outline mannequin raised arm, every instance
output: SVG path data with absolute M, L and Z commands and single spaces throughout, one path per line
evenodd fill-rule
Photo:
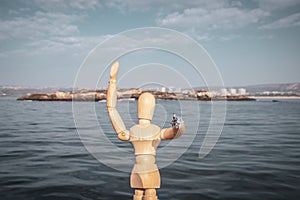
M 110 79 L 108 88 L 107 93 L 107 107 L 110 119 L 115 131 L 116 131 L 120 140 L 129 140 L 129 131 L 127 130 L 126 129 L 125 125 L 121 117 L 116 109 L 117 97 L 116 78 L 118 74 L 119 67 L 119 63 L 117 61 L 112 64 L 112 65 L 110 73 Z

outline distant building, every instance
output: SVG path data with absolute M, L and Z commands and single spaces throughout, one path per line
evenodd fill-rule
M 238 94 L 241 95 L 246 95 L 247 93 L 246 94 L 246 89 L 244 88 L 239 88 L 238 90 Z
M 215 91 L 207 91 L 206 94 L 208 97 L 212 98 L 218 95 L 216 93 Z
M 161 90 L 161 92 L 166 92 L 166 87 L 162 87 Z
M 228 94 L 228 92 L 226 88 L 222 88 L 224 89 L 221 89 L 221 96 L 227 96 Z
M 181 93 L 186 94 L 188 94 L 190 90 L 182 90 Z
M 236 96 L 237 94 L 237 90 L 233 88 L 232 87 L 229 91 L 229 92 L 232 96 Z
M 277 95 L 281 93 L 278 91 L 272 91 L 272 95 Z

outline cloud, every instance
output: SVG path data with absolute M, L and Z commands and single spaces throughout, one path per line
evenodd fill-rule
M 287 28 L 291 27 L 300 26 L 300 13 L 295 13 L 297 14 L 293 14 L 284 18 L 282 18 L 278 20 L 271 23 L 260 26 L 260 29 L 274 29 Z
M 28 47 L 34 47 L 34 49 L 38 49 L 38 51 L 36 51 L 36 54 L 40 54 L 49 53 L 53 54 L 57 53 L 61 54 L 63 52 L 69 52 L 69 54 L 77 55 L 79 54 L 83 55 L 87 55 L 88 52 L 101 42 L 110 37 L 112 37 L 109 35 L 100 35 L 102 36 L 86 37 L 78 36 L 74 37 L 72 36 L 60 37 L 56 37 L 45 40 L 40 40 L 27 44 Z
M 300 1 L 298 0 L 259 0 L 259 6 L 261 9 L 270 11 L 277 10 L 281 10 L 291 6 L 300 5 Z
M 35 0 L 35 5 L 36 5 L 40 8 L 47 11 L 54 11 L 52 10 L 59 11 L 67 11 L 71 9 L 80 10 L 86 10 L 95 9 L 102 4 L 97 0 L 50 0 L 52 1 L 46 0 Z
M 242 36 L 238 35 L 230 34 L 232 35 L 225 35 L 220 37 L 221 40 L 226 41 L 227 41 L 239 38 Z
M 96 47 L 100 43 L 106 39 L 110 38 L 112 35 L 103 35 L 99 36 L 93 36 L 86 37 L 80 36 L 69 36 L 51 37 L 47 39 L 36 40 L 25 44 L 24 47 L 10 51 L 2 52 L 2 56 L 12 56 L 21 54 L 30 56 L 45 55 L 59 55 L 78 56 L 83 56 L 83 57 L 87 55 L 89 51 Z
M 37 11 L 33 16 L 23 17 L 15 17 L 8 20 L 0 20 L 0 31 L 1 39 L 24 39 L 28 40 L 37 39 L 43 37 L 56 36 L 60 36 L 73 35 L 79 33 L 79 30 L 77 26 L 72 23 L 81 18 L 81 16 L 75 15 L 68 15 L 61 13 L 54 13 Z
M 211 1 L 203 0 L 187 0 L 183 1 L 179 0 L 171 0 L 173 1 L 167 0 L 164 1 L 160 0 L 125 0 L 127 1 L 121 0 L 107 0 L 109 1 L 104 1 L 104 5 L 105 4 L 109 7 L 116 8 L 122 11 L 122 12 L 131 11 L 138 11 L 142 12 L 146 10 L 150 10 L 152 9 L 159 10 L 164 12 L 172 10 L 179 10 L 184 9 L 190 7 L 203 7 L 211 9 L 219 8 L 224 6 L 224 4 L 228 4 L 226 0 L 209 0 Z
M 37 11 L 30 16 L 19 16 L 4 20 L 0 20 L 0 42 L 7 45 L 3 45 L 1 49 L 2 57 L 8 56 L 21 55 L 35 56 L 44 54 L 49 55 L 65 54 L 72 55 L 76 55 L 78 54 L 85 55 L 100 42 L 106 38 L 106 35 L 102 36 L 88 37 L 80 36 L 80 32 L 76 23 L 84 18 L 84 16 L 80 15 Z
M 134 11 L 142 12 L 153 9 L 160 11 L 166 14 L 167 12 L 176 10 L 178 11 L 189 8 L 193 8 L 214 9 L 236 7 L 250 6 L 254 8 L 259 8 L 266 11 L 271 11 L 278 10 L 293 6 L 300 4 L 300 0 L 246 0 L 248 1 L 240 0 L 196 0 L 198 1 L 192 0 L 184 0 L 186 1 L 178 0 L 164 0 L 166 1 L 158 0 L 125 0 L 127 1 L 121 0 L 104 0 L 100 3 L 109 7 L 118 9 L 123 12 Z
M 243 10 L 235 7 L 229 8 L 221 8 L 212 10 L 203 8 L 194 8 L 184 9 L 183 12 L 176 12 L 169 14 L 163 18 L 157 19 L 157 23 L 159 26 L 175 28 L 182 30 L 188 29 L 192 27 L 199 30 L 228 29 L 235 29 L 244 27 L 248 25 L 257 23 L 258 22 L 269 15 L 269 13 L 260 9 L 247 10 Z

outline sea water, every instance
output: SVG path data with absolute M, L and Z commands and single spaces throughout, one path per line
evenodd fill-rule
M 183 101 L 185 111 L 181 112 L 177 101 L 158 101 L 157 111 L 152 122 L 167 128 L 173 112 L 179 111 L 187 125 L 185 134 L 189 135 L 191 130 L 196 131 L 192 143 L 185 147 L 181 145 L 177 146 L 178 151 L 184 148 L 180 157 L 160 170 L 162 185 L 156 192 L 161 200 L 174 199 L 197 199 L 201 200 L 220 199 L 263 200 L 274 199 L 299 200 L 300 193 L 300 100 L 291 100 L 243 102 L 227 102 L 225 123 L 218 141 L 210 153 L 203 158 L 199 158 L 199 151 L 211 119 L 211 102 L 193 102 Z M 0 98 L 0 200 L 12 199 L 40 200 L 81 199 L 85 200 L 100 199 L 131 199 L 134 192 L 130 187 L 129 181 L 130 173 L 114 169 L 104 164 L 90 153 L 82 142 L 77 130 L 86 131 L 99 129 L 96 125 L 90 123 L 88 116 L 84 128 L 75 126 L 71 102 L 37 102 L 17 101 L 11 98 Z M 105 107 L 105 103 L 97 102 L 79 102 L 84 111 L 85 107 L 93 104 L 99 124 L 111 142 L 120 148 L 133 153 L 130 143 L 118 141 L 109 121 Z M 125 124 L 129 128 L 137 121 L 136 114 L 136 101 L 118 102 L 121 116 L 125 116 Z M 162 141 L 161 148 L 168 145 L 167 141 Z M 119 159 L 114 154 L 110 159 Z M 110 158 L 109 150 L 105 157 Z M 196 103 L 200 109 L 194 109 Z M 128 121 L 128 112 L 131 117 Z

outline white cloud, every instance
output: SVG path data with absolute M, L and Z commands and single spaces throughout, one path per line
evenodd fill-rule
M 168 15 L 163 18 L 157 20 L 157 24 L 161 26 L 174 28 L 178 28 L 182 30 L 188 29 L 192 27 L 199 30 L 226 29 L 234 29 L 244 27 L 248 25 L 253 24 L 258 22 L 265 17 L 269 16 L 269 13 L 260 9 L 248 10 L 244 10 L 234 7 L 230 8 L 222 8 L 210 10 L 210 9 L 199 8 L 195 8 L 185 9 L 182 13 L 176 12 L 172 13 Z
M 58 13 L 43 12 L 37 11 L 33 16 L 25 17 L 15 17 L 8 20 L 0 20 L 0 35 L 2 40 L 5 39 L 37 39 L 41 37 L 58 36 L 62 36 L 71 35 L 77 34 L 79 31 L 77 26 L 72 23 L 82 17 L 75 15 L 69 15 Z
M 86 14 L 75 12 L 62 12 L 60 9 L 52 11 L 46 11 L 52 7 L 58 6 L 74 8 L 81 10 L 86 9 L 94 9 L 94 6 L 98 6 L 98 1 L 85 1 L 81 0 L 69 1 L 49 1 L 37 0 L 38 8 L 44 8 L 43 11 L 38 11 L 25 14 L 21 12 L 33 11 L 27 8 L 21 8 L 10 11 L 11 17 L 4 19 L 0 19 L 0 42 L 5 42 L 10 46 L 2 46 L 1 51 L 1 56 L 27 55 L 32 56 L 45 54 L 46 55 L 58 55 L 56 54 L 74 55 L 79 54 L 84 56 L 100 42 L 109 37 L 109 35 L 97 36 L 81 36 L 80 31 L 77 23 L 81 21 L 86 17 Z
M 265 10 L 273 11 L 274 10 L 278 10 L 293 6 L 298 5 L 300 5 L 300 1 L 298 0 L 259 0 L 259 4 L 260 8 L 264 9 Z
M 8 14 L 11 15 L 17 15 L 15 16 L 22 14 L 23 14 L 30 11 L 30 8 L 20 8 L 16 9 L 9 9 Z
M 14 17 L 7 20 L 0 20 L 0 41 L 4 41 L 6 40 L 12 45 L 2 49 L 2 57 L 5 56 L 24 55 L 33 56 L 45 54 L 48 55 L 64 54 L 73 55 L 78 54 L 85 55 L 100 42 L 108 36 L 90 37 L 84 37 L 80 36 L 79 29 L 75 23 L 83 18 L 83 16 L 71 14 L 44 12 L 39 11 L 30 16 L 20 17 Z
M 231 4 L 232 7 L 242 7 L 243 5 L 241 1 L 232 1 Z
M 295 13 L 297 14 L 293 14 L 284 18 L 282 18 L 278 20 L 271 23 L 260 26 L 261 29 L 274 29 L 287 28 L 291 27 L 300 26 L 300 13 Z
M 64 55 L 72 57 L 73 56 L 80 56 L 83 58 L 94 48 L 100 43 L 107 39 L 111 37 L 111 35 L 102 35 L 100 36 L 87 37 L 77 36 L 76 37 L 68 36 L 53 37 L 46 39 L 42 39 L 33 41 L 29 43 L 26 43 L 24 47 L 20 47 L 20 48 L 4 52 L 0 52 L 2 57 L 13 57 L 17 55 L 32 56 L 47 55 L 51 56 L 56 55 Z
M 140 11 L 142 12 L 146 10 L 153 9 L 165 12 L 177 10 L 178 11 L 189 8 L 193 8 L 214 9 L 234 7 L 244 7 L 244 2 L 248 2 L 246 4 L 257 6 L 257 8 L 264 9 L 262 10 L 270 11 L 282 9 L 292 6 L 299 5 L 300 1 L 298 0 L 249 0 L 245 1 L 241 0 L 198 0 L 184 0 L 186 1 L 178 0 L 150 0 L 152 1 L 146 0 L 102 0 L 101 3 L 113 8 L 117 8 L 123 12 L 130 11 Z
M 100 1 L 96 0 L 50 0 L 52 1 L 46 0 L 35 0 L 35 4 L 40 8 L 47 11 L 54 11 L 52 10 L 59 11 L 67 11 L 71 9 L 85 10 L 94 9 L 99 6 L 100 6 Z
M 127 1 L 121 0 L 107 0 L 109 1 L 105 1 L 105 4 L 110 7 L 116 8 L 124 12 L 129 11 L 143 11 L 151 9 L 161 10 L 162 11 L 179 10 L 184 9 L 190 7 L 204 7 L 209 9 L 213 9 L 223 7 L 228 2 L 225 0 L 209 0 L 211 1 L 203 0 L 184 0 L 186 1 L 178 0 L 164 0 L 166 1 L 158 0 L 125 0 Z
M 238 35 L 230 34 L 232 35 L 225 35 L 220 37 L 221 40 L 226 41 L 227 41 L 239 38 L 242 36 Z

